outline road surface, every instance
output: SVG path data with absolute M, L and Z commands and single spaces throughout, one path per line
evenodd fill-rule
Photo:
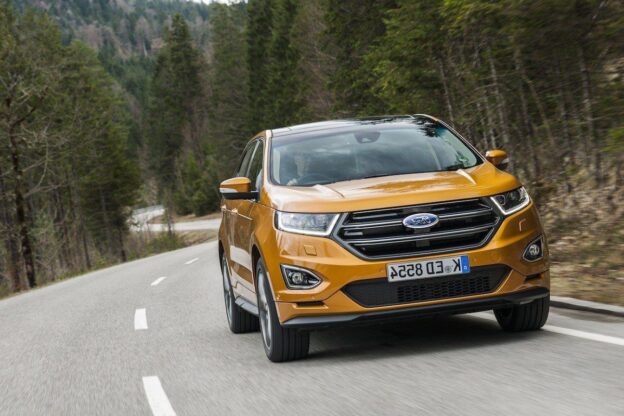
M 153 206 L 140 209 L 134 211 L 132 216 L 131 225 L 131 230 L 136 231 L 163 232 L 168 231 L 168 224 L 150 223 L 149 221 L 156 217 L 164 214 L 164 207 L 160 206 Z M 174 231 L 182 232 L 183 231 L 212 230 L 218 230 L 221 222 L 221 218 L 215 218 L 211 219 L 186 222 L 178 222 L 173 224 Z
M 512 334 L 501 332 L 490 314 L 427 319 L 397 326 L 329 330 L 313 334 L 309 359 L 277 365 L 266 360 L 259 334 L 231 335 L 226 325 L 215 241 L 105 269 L 0 301 L 0 415 L 447 415 L 624 415 L 624 319 L 553 309 L 547 330 L 532 333 Z

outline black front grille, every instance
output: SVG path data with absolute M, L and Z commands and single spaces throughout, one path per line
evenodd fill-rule
M 510 269 L 503 265 L 474 267 L 470 273 L 451 276 L 437 277 L 401 282 L 388 282 L 386 278 L 362 280 L 348 284 L 342 289 L 352 300 L 365 307 L 374 307 L 419 302 L 490 293 L 496 289 L 508 274 Z
M 356 255 L 366 259 L 400 258 L 474 249 L 486 244 L 497 228 L 500 218 L 487 199 L 481 198 L 376 210 L 355 212 L 343 215 L 332 237 Z M 406 217 L 416 213 L 430 213 L 438 216 L 440 222 L 427 229 L 415 230 L 404 226 L 403 221 Z

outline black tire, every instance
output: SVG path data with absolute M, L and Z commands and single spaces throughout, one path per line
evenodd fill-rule
M 265 267 L 261 259 L 259 260 L 256 269 L 256 276 L 258 284 L 258 303 L 260 323 L 260 328 L 262 335 L 262 339 L 266 355 L 273 362 L 282 362 L 295 360 L 304 358 L 308 355 L 310 338 L 309 332 L 290 329 L 282 327 L 279 321 L 271 288 L 267 276 Z
M 493 310 L 499 325 L 504 330 L 513 332 L 535 330 L 539 329 L 546 323 L 549 312 L 550 297 L 547 296 L 543 298 L 537 299 L 527 304 L 515 306 L 508 308 Z
M 243 309 L 235 303 L 235 298 L 231 283 L 228 264 L 224 254 L 222 261 L 221 266 L 226 314 L 228 325 L 231 331 L 236 334 L 252 332 L 258 331 L 259 327 L 259 322 L 258 317 L 250 313 Z

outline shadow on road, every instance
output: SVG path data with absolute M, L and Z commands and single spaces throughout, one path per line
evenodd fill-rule
M 482 346 L 512 343 L 544 336 L 543 332 L 508 333 L 501 330 L 495 322 L 472 317 L 450 316 L 423 319 L 383 325 L 363 327 L 337 328 L 313 333 L 309 361 L 321 360 L 363 360 L 380 359 L 405 355 L 413 355 L 464 349 L 478 348 Z

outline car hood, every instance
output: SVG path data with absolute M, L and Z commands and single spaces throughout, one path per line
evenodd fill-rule
M 282 186 L 267 184 L 263 191 L 262 200 L 275 209 L 282 211 L 316 213 L 345 212 L 466 199 L 493 195 L 511 190 L 520 186 L 519 181 L 513 176 L 497 169 L 491 163 L 485 162 L 475 167 L 463 170 L 402 175 L 339 182 L 326 185 L 318 185 L 310 187 Z

